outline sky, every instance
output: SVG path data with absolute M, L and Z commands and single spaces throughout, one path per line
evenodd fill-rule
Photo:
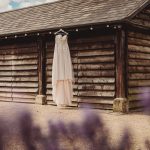
M 3 12 L 15 9 L 26 7 L 40 4 L 50 2 L 57 1 L 55 0 L 0 0 L 0 12 Z

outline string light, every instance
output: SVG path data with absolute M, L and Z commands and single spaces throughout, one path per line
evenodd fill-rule
M 109 28 L 111 26 L 108 25 L 105 27 Z
M 38 36 L 41 34 L 37 33 L 37 37 Z
M 120 25 L 118 25 L 118 29 L 121 29 L 122 26 Z
M 80 30 L 76 29 L 76 33 L 77 32 Z
M 93 30 L 93 27 L 90 27 L 90 30 Z

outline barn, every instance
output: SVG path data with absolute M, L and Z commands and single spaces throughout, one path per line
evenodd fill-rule
M 150 0 L 73 0 L 59 0 L 59 1 L 21 9 L 0 13 L 0 101 L 16 102 L 23 103 L 48 104 L 53 104 L 52 97 L 52 87 L 51 83 L 52 69 L 52 64 L 55 40 L 54 32 L 63 29 L 69 33 L 68 40 L 75 77 L 73 107 L 81 107 L 85 104 L 90 104 L 92 108 L 97 108 L 125 112 L 138 109 L 142 107 L 141 103 L 142 99 L 140 95 L 144 93 L 144 88 L 150 88 Z

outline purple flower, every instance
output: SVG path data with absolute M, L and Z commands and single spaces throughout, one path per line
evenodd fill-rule
M 149 114 L 150 114 L 150 88 L 144 88 L 142 89 L 143 93 L 142 91 L 143 94 L 141 95 L 142 103 L 144 107 L 145 112 Z
M 30 114 L 26 112 L 27 113 L 23 113 L 20 118 L 19 120 L 20 124 L 20 130 L 23 141 L 25 143 L 27 150 L 36 150 L 36 148 L 33 141 L 33 136 L 32 132 L 33 130 L 33 126 L 32 119 Z
M 129 131 L 127 128 L 124 132 L 123 136 L 119 144 L 119 146 L 117 150 L 131 150 L 132 148 L 131 140 L 131 136 Z

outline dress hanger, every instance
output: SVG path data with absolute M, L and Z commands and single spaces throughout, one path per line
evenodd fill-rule
M 64 35 L 68 35 L 68 33 L 62 29 L 59 30 L 53 34 L 57 35 L 59 34 Z

